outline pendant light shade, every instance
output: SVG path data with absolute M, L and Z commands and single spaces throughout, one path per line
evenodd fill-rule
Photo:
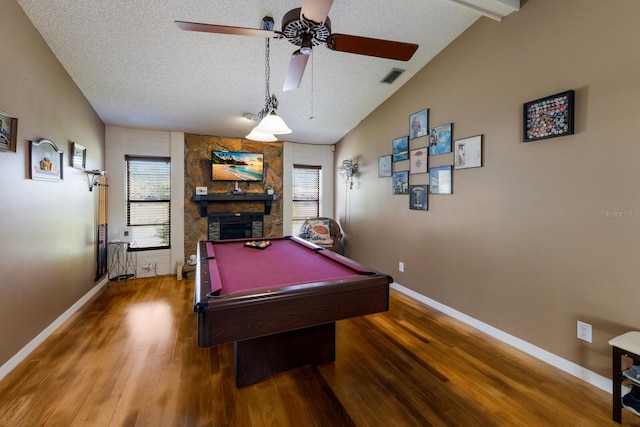
M 288 134 L 292 132 L 292 131 L 286 124 L 283 119 L 276 114 L 275 110 L 273 110 L 268 114 L 266 115 L 254 130 L 258 132 L 263 133 L 274 135 L 283 134 Z
M 277 141 L 277 138 L 272 134 L 265 133 L 258 131 L 257 131 L 255 127 L 245 138 L 256 141 L 265 142 L 270 142 Z

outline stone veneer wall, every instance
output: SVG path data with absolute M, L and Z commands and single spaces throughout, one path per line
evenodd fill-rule
M 185 134 L 185 198 L 184 202 L 185 257 L 196 253 L 197 241 L 207 240 L 207 217 L 200 217 L 200 204 L 191 200 L 197 186 L 207 186 L 209 194 L 222 194 L 232 192 L 235 187 L 233 182 L 212 181 L 210 160 L 212 150 L 264 153 L 265 177 L 265 182 L 244 183 L 239 183 L 240 190 L 247 193 L 265 193 L 264 185 L 268 183 L 275 183 L 278 200 L 273 201 L 270 215 L 264 215 L 264 237 L 279 236 L 283 234 L 282 219 L 282 183 L 283 171 L 282 160 L 283 144 L 279 142 L 259 142 L 243 139 L 228 138 L 213 136 Z M 209 203 L 208 213 L 264 212 L 264 202 L 232 202 L 230 203 Z

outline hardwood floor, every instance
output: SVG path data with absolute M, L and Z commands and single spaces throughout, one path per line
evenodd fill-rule
M 196 346 L 196 317 L 192 310 L 192 282 L 166 277 L 134 280 L 105 289 L 0 382 L 0 425 L 9 426 L 465 426 L 616 426 L 611 419 L 611 395 L 598 389 L 393 291 L 390 312 L 337 322 L 337 358 L 335 363 L 289 371 L 242 389 L 235 388 L 231 344 L 205 350 Z M 623 425 L 640 425 L 640 418 L 624 410 Z

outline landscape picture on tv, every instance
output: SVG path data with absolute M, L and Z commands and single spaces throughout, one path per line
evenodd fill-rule
M 212 151 L 211 165 L 212 169 L 212 179 L 220 181 L 263 181 L 264 175 L 264 161 L 262 153 L 227 152 L 223 151 Z

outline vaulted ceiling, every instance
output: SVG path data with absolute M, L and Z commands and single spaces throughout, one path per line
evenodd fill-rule
M 276 30 L 280 30 L 283 16 L 289 11 L 313 0 L 111 0 L 107 2 L 61 0 L 44 2 L 40 0 L 18 0 L 24 11 L 105 124 L 144 129 L 167 130 L 232 137 L 245 137 L 258 122 L 244 117 L 248 113 L 256 116 L 265 105 L 265 38 L 258 37 L 183 31 L 173 22 L 179 20 L 259 29 L 263 16 L 273 16 Z M 334 51 L 323 45 L 315 47 L 309 60 L 299 90 L 282 91 L 292 53 L 298 48 L 284 39 L 270 39 L 270 88 L 279 100 L 278 113 L 294 132 L 280 138 L 288 141 L 318 144 L 333 144 L 346 134 L 482 15 L 498 20 L 519 8 L 519 0 L 406 0 L 399 2 L 376 0 L 335 0 L 330 8 L 331 32 L 419 44 L 419 48 L 408 62 Z M 380 81 L 395 67 L 406 71 L 393 83 L 385 84 Z

